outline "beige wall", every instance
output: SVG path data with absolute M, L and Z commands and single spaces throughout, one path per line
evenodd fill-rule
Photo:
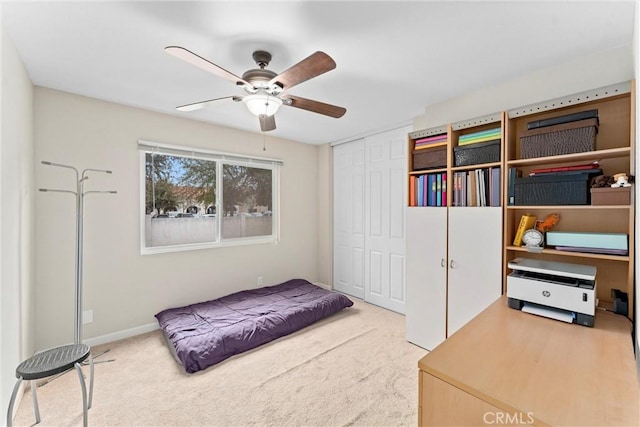
M 5 414 L 15 377 L 15 368 L 20 361 L 34 351 L 34 297 L 33 274 L 34 269 L 33 222 L 33 87 L 15 48 L 3 28 L 0 28 L 1 55 L 0 118 L 1 135 L 0 146 L 0 327 L 0 414 Z
M 318 234 L 318 281 L 331 287 L 333 286 L 333 190 L 332 147 L 328 144 L 318 145 L 318 201 L 319 205 Z
M 84 310 L 92 309 L 94 322 L 83 326 L 85 339 L 156 324 L 154 314 L 165 308 L 216 298 L 240 290 L 257 286 L 257 277 L 262 275 L 265 286 L 298 277 L 318 281 L 318 150 L 316 146 L 267 137 L 265 152 L 261 135 L 231 129 L 42 88 L 35 88 L 35 130 L 36 186 L 41 187 L 71 189 L 76 181 L 71 171 L 40 165 L 41 160 L 69 164 L 79 168 L 112 169 L 113 175 L 94 174 L 85 186 L 87 190 L 118 190 L 118 195 L 89 195 L 85 201 L 84 282 Z M 140 201 L 138 139 L 256 156 L 283 159 L 284 165 L 281 169 L 281 239 L 280 243 L 198 250 L 166 254 L 140 255 L 139 214 Z M 74 261 L 74 205 L 72 195 L 39 192 L 36 198 L 37 271 L 36 275 L 37 305 L 36 316 L 37 332 L 36 341 L 39 348 L 73 341 Z

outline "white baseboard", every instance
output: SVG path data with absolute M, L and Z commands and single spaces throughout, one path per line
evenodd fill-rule
M 328 290 L 332 290 L 332 287 L 326 284 L 319 282 L 313 282 L 314 285 L 321 287 Z
M 159 328 L 158 323 L 151 323 L 137 327 L 104 335 L 85 339 L 82 342 L 90 346 L 94 346 L 108 343 L 119 340 L 124 339 L 145 333 L 153 331 Z M 325 289 L 332 290 L 332 287 L 326 284 L 318 282 L 312 283 Z
M 149 323 L 151 324 L 144 325 L 137 327 L 104 335 L 83 340 L 83 343 L 92 346 L 108 343 L 153 331 L 159 328 L 158 323 Z

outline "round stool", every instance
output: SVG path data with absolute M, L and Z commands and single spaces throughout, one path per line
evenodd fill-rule
M 93 386 L 93 361 L 90 351 L 90 347 L 84 344 L 71 344 L 50 349 L 37 353 L 30 358 L 22 362 L 16 369 L 16 377 L 19 379 L 14 387 L 8 409 L 7 420 L 7 426 L 12 427 L 13 405 L 21 383 L 24 380 L 31 381 L 31 388 L 36 424 L 40 423 L 40 417 L 37 400 L 36 389 L 36 380 L 62 373 L 75 367 L 79 377 L 82 392 L 83 404 L 83 426 L 88 426 L 88 410 L 91 406 Z M 89 357 L 90 365 L 90 387 L 88 401 L 85 381 L 80 364 Z

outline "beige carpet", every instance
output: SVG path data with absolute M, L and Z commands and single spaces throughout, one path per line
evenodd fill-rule
M 354 306 L 298 332 L 222 362 L 196 374 L 186 374 L 170 353 L 161 332 L 157 331 L 106 345 L 94 347 L 92 353 L 97 354 L 106 349 L 110 351 L 96 360 L 112 359 L 116 362 L 96 364 L 93 407 L 89 410 L 89 424 L 95 426 L 348 426 L 417 426 L 418 386 L 417 363 L 426 351 L 405 341 L 404 316 L 377 307 L 352 298 Z M 82 425 L 81 396 L 77 375 L 72 371 L 38 388 L 42 426 Z M 24 395 L 15 420 L 16 425 L 34 425 L 30 395 Z

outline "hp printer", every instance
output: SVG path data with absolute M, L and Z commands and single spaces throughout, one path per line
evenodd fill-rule
M 508 263 L 508 267 L 514 271 L 507 276 L 507 294 L 509 307 L 530 313 L 572 323 L 593 327 L 596 307 L 596 267 L 583 265 L 540 260 L 518 257 Z

